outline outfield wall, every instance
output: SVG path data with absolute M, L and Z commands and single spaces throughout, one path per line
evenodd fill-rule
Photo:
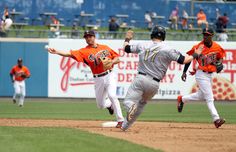
M 69 51 L 71 49 L 77 49 L 85 46 L 86 44 L 84 40 L 76 39 L 51 39 L 46 42 L 4 42 L 0 40 L 0 96 L 11 96 L 13 93 L 13 88 L 9 76 L 9 72 L 12 66 L 15 65 L 18 57 L 22 57 L 24 60 L 24 64 L 29 67 L 32 75 L 31 78 L 26 81 L 27 89 L 27 96 L 34 97 L 55 97 L 90 98 L 95 98 L 94 85 L 92 74 L 89 68 L 84 64 L 75 62 L 75 60 L 68 58 L 64 58 L 57 55 L 53 55 L 46 53 L 44 47 L 47 43 L 51 47 L 61 50 Z M 227 54 L 224 63 L 225 70 L 220 74 L 215 74 L 215 78 L 213 84 L 213 89 L 216 94 L 216 99 L 226 100 L 231 99 L 236 100 L 235 94 L 236 90 L 235 74 L 236 68 L 236 43 L 230 42 L 225 43 L 220 43 L 225 50 L 226 48 Z M 123 98 L 132 80 L 137 72 L 137 67 L 138 59 L 137 55 L 129 54 L 124 53 L 121 48 L 124 40 L 98 40 L 99 43 L 108 45 L 120 54 L 121 63 L 115 67 L 114 73 L 116 72 L 118 81 L 117 92 L 118 97 Z M 187 81 L 183 82 L 180 77 L 184 66 L 173 62 L 170 66 L 165 78 L 161 82 L 160 88 L 158 94 L 153 98 L 158 99 L 175 99 L 178 94 L 188 94 L 196 89 L 196 85 L 194 76 L 188 76 Z M 180 51 L 184 54 L 197 42 L 167 41 L 166 43 L 172 47 Z M 142 42 L 140 41 L 132 41 L 132 43 Z M 188 69 L 191 70 L 193 65 Z
M 75 60 L 58 56 L 53 55 L 49 55 L 49 80 L 48 93 L 49 97 L 64 97 L 95 98 L 94 94 L 93 81 L 92 74 L 89 68 L 84 64 L 75 62 Z M 226 49 L 227 53 L 225 61 L 224 60 L 225 70 L 220 74 L 215 74 L 213 88 L 216 95 L 215 97 L 220 100 L 226 100 L 230 99 L 235 100 L 236 84 L 235 80 L 236 62 L 236 43 L 228 42 L 226 43 L 220 43 L 224 49 Z M 194 76 L 188 76 L 187 81 L 183 82 L 181 78 L 182 71 L 184 66 L 180 65 L 175 62 L 172 62 L 167 73 L 165 78 L 161 82 L 160 88 L 158 94 L 153 98 L 158 99 L 176 99 L 176 96 L 180 94 L 188 94 L 192 92 L 197 89 Z M 124 53 L 121 48 L 124 40 L 98 40 L 98 43 L 104 44 L 108 45 L 120 54 L 121 58 L 120 59 L 121 61 L 114 71 L 117 73 L 118 86 L 117 87 L 117 94 L 119 98 L 124 98 L 126 92 L 137 71 L 138 59 L 137 55 Z M 68 51 L 71 49 L 75 49 L 80 48 L 85 46 L 84 40 L 69 40 L 51 39 L 48 46 L 55 47 L 56 49 Z M 193 45 L 197 43 L 188 41 L 187 42 L 177 41 L 167 41 L 166 43 L 172 47 L 175 48 L 185 54 L 185 52 L 192 48 Z M 132 41 L 132 43 L 142 42 L 140 41 Z M 190 71 L 193 68 L 189 68 Z
M 13 66 L 17 64 L 17 60 L 19 57 L 23 58 L 23 64 L 27 66 L 29 69 L 31 73 L 31 77 L 26 81 L 26 92 L 27 96 L 36 97 L 47 97 L 48 91 L 47 87 L 48 85 L 47 79 L 48 75 L 48 63 L 47 61 L 48 57 L 48 53 L 44 51 L 44 46 L 48 43 L 44 42 L 24 42 L 12 41 L 10 42 L 0 41 L 0 96 L 12 96 L 13 94 L 13 86 L 11 82 L 9 74 L 12 67 Z

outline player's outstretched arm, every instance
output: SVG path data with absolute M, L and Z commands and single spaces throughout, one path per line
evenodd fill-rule
M 183 63 L 184 64 L 190 63 L 191 61 L 197 58 L 198 58 L 198 57 L 202 52 L 204 45 L 200 45 L 196 50 L 195 48 L 195 52 L 191 55 L 186 55 Z
M 132 30 L 128 30 L 125 36 L 125 40 L 123 46 L 123 48 L 126 53 L 130 53 L 131 52 L 129 42 L 133 37 L 134 32 Z
M 49 53 L 53 54 L 57 54 L 61 56 L 70 57 L 72 56 L 70 52 L 66 52 L 57 50 L 53 48 L 49 48 L 47 49 Z

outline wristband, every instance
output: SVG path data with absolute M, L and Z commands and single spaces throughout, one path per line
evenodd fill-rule
M 194 59 L 198 58 L 199 55 L 197 53 L 193 53 L 192 55 Z

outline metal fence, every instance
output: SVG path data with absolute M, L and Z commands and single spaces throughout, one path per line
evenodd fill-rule
M 3 34 L 0 34 L 0 37 L 8 37 L 13 38 L 11 37 L 22 38 L 65 38 L 82 39 L 83 37 L 83 31 L 76 31 L 66 30 L 55 32 L 53 32 L 49 30 L 28 30 L 24 29 L 20 30 L 12 29 Z M 202 39 L 202 37 L 201 30 L 187 30 L 185 31 L 167 31 L 166 39 L 168 40 L 185 41 L 198 41 Z M 124 39 L 125 34 L 125 30 L 124 32 L 116 32 L 101 31 L 97 32 L 96 37 L 98 39 Z M 141 40 L 146 40 L 150 39 L 150 32 L 135 32 L 134 39 Z M 236 41 L 236 31 L 228 31 L 227 35 L 229 36 L 228 41 Z M 216 40 L 218 36 L 218 34 L 217 33 L 213 40 Z

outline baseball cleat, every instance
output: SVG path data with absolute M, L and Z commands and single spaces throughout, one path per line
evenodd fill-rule
M 127 114 L 127 121 L 131 121 L 133 119 L 134 115 L 134 114 L 137 110 L 137 105 L 135 104 L 133 104 L 130 108 Z
M 184 104 L 182 100 L 182 96 L 181 95 L 177 97 L 177 108 L 179 113 L 181 113 L 183 109 Z
M 221 124 L 222 126 L 225 122 L 225 119 L 220 118 L 220 119 L 215 120 L 214 123 L 215 127 L 217 128 L 221 127 Z
M 16 99 L 13 99 L 13 104 L 16 104 Z
M 118 122 L 116 126 L 116 128 L 121 128 L 122 126 L 123 121 L 119 122 Z
M 112 106 L 111 106 L 107 108 L 111 116 L 112 115 L 114 114 L 114 110 L 113 110 Z

